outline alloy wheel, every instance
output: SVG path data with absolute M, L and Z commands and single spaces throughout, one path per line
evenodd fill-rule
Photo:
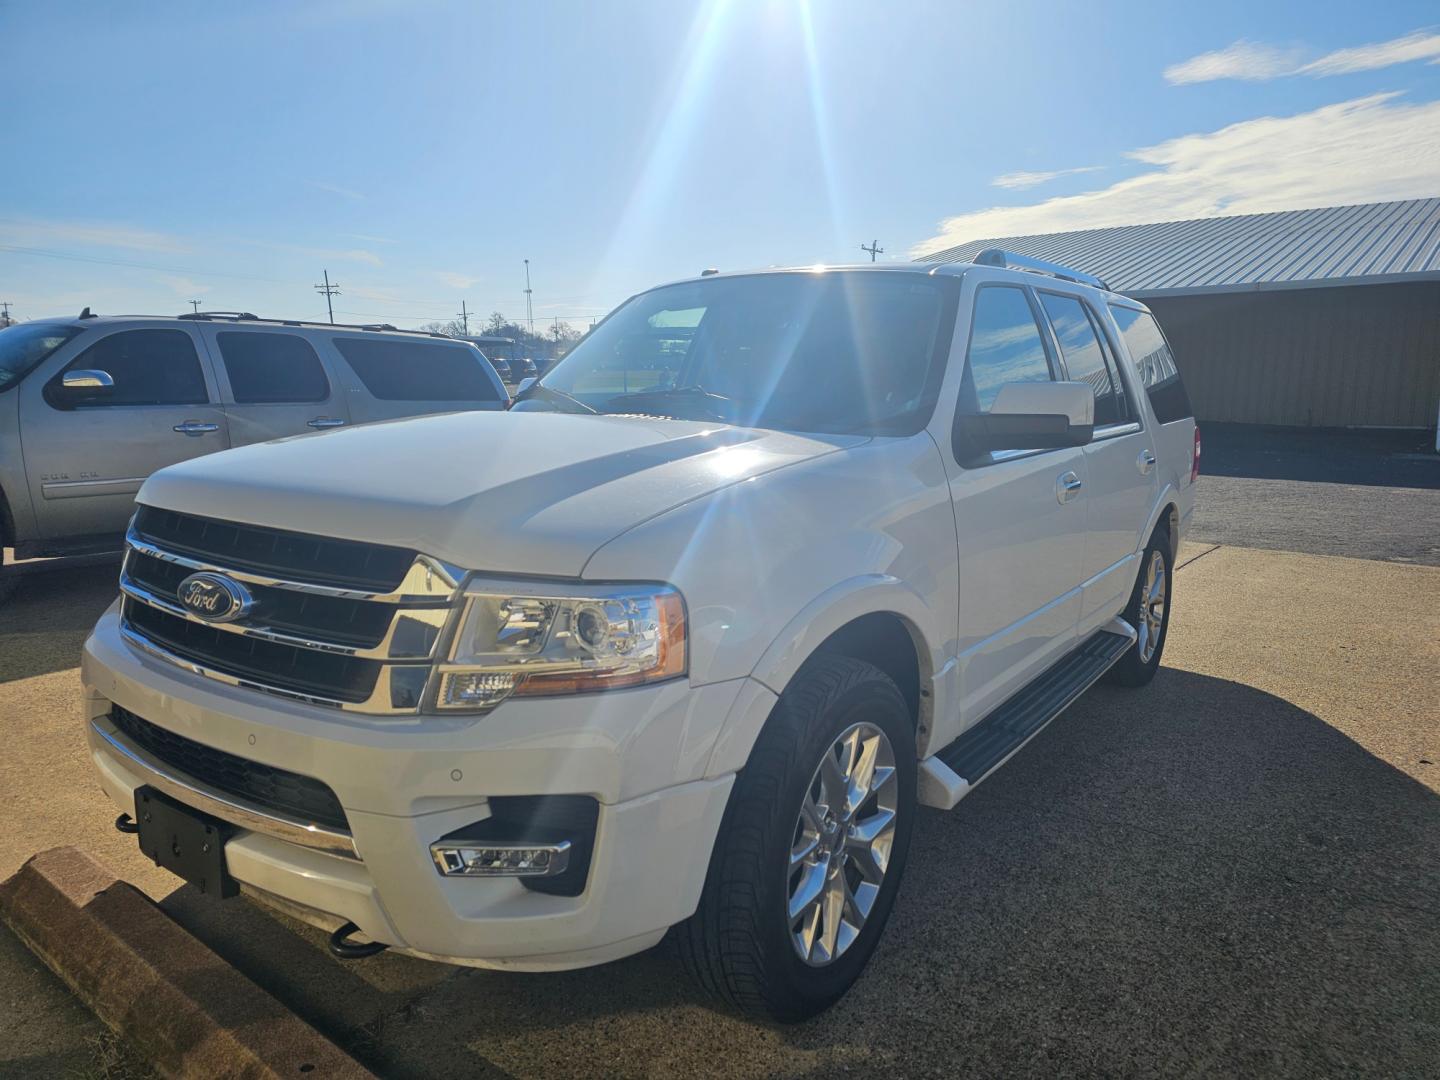
M 848 727 L 827 749 L 807 786 L 793 833 L 788 869 L 787 910 L 791 941 L 799 957 L 809 966 L 826 966 L 845 952 L 858 938 L 874 906 L 890 864 L 899 805 L 899 786 L 893 749 L 887 735 L 874 724 L 859 722 Z
M 1140 591 L 1140 604 L 1137 622 L 1137 649 L 1141 663 L 1148 663 L 1157 649 L 1164 625 L 1167 579 L 1164 556 L 1159 550 L 1153 550 L 1147 563 Z

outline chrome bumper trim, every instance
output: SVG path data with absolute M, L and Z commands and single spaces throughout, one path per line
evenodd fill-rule
M 140 774 L 145 783 L 161 792 L 202 812 L 250 831 L 269 835 L 291 843 L 359 860 L 351 833 L 320 826 L 270 811 L 202 787 L 183 774 L 161 763 L 131 743 L 103 717 L 91 719 L 91 728 L 130 770 Z

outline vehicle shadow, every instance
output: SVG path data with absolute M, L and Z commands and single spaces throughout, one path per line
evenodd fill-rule
M 1434 432 L 1410 431 L 1287 428 L 1256 425 L 1202 422 L 1202 475 L 1440 490 L 1440 454 L 1436 454 Z
M 1440 1031 L 1440 862 L 1440 797 L 1307 711 L 1243 684 L 1166 668 L 1145 692 L 1098 687 L 950 814 L 922 811 L 892 923 L 866 975 L 842 1003 L 810 1022 L 785 1029 L 736 1016 L 697 994 L 666 947 L 601 968 L 541 976 L 454 969 L 388 954 L 347 965 L 325 954 L 323 934 L 244 905 L 213 905 L 181 889 L 166 907 L 254 978 L 383 1075 L 815 1075 L 854 1074 L 1257 1073 L 1288 1075 L 1431 1072 Z
M 118 594 L 119 557 L 105 562 L 84 561 L 74 565 L 32 570 L 20 575 L 16 592 L 0 606 L 0 638 L 5 646 L 0 651 L 0 683 L 73 668 L 78 664 L 84 641 L 97 620 Z

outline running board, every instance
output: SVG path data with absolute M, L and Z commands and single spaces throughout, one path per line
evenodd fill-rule
M 924 804 L 948 810 L 1025 745 L 1120 660 L 1135 642 L 1135 631 L 1118 618 L 1059 661 L 950 744 L 920 763 L 920 801 Z

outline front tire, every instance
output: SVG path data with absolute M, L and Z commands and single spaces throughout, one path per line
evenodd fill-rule
M 779 701 L 735 786 L 715 847 L 699 908 L 676 935 L 682 960 L 702 987 L 742 1010 L 789 1022 L 811 1017 L 837 1001 L 858 978 L 877 945 L 897 893 L 916 812 L 915 734 L 908 706 L 894 682 L 875 666 L 852 658 L 823 655 L 810 660 Z
M 1152 681 L 1159 666 L 1167 635 L 1173 589 L 1173 561 L 1169 533 L 1163 530 L 1157 530 L 1146 547 L 1131 597 L 1122 617 L 1137 630 L 1137 639 L 1134 645 L 1110 671 L 1110 681 L 1128 687 L 1142 687 Z

